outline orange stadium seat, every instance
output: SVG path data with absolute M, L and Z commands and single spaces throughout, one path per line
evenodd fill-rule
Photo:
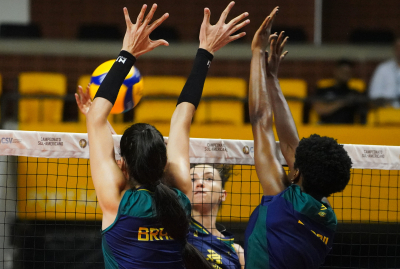
M 176 106 L 177 99 L 186 81 L 185 77 L 173 76 L 143 76 L 143 96 L 137 107 L 134 108 L 135 122 L 156 123 L 169 123 Z
M 247 84 L 244 79 L 236 78 L 230 78 L 226 77 L 222 78 L 211 77 L 206 79 L 204 87 L 202 100 L 197 110 L 194 118 L 194 122 L 200 124 L 212 124 L 216 123 L 221 124 L 226 124 L 241 125 L 244 121 L 244 100 L 247 95 Z
M 53 123 L 57 123 L 62 121 L 64 98 L 67 91 L 67 80 L 65 74 L 56 73 L 34 72 L 19 73 L 18 84 L 18 90 L 21 97 L 19 103 L 19 110 L 18 114 L 20 123 L 34 123 L 38 122 Z M 58 97 L 60 98 L 45 98 L 46 96 Z M 33 98 L 29 97 L 30 94 Z
M 280 79 L 280 85 L 283 93 L 286 99 L 292 114 L 294 120 L 297 125 L 302 124 L 303 102 L 303 98 L 307 97 L 307 84 L 304 80 L 298 79 Z

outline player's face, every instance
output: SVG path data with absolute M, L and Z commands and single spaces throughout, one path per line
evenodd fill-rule
M 222 188 L 222 183 L 221 178 L 218 171 L 211 166 L 207 165 L 198 165 L 191 169 L 190 172 L 192 178 L 193 186 L 193 205 L 205 204 L 215 206 L 219 206 L 220 202 L 224 201 L 226 196 L 226 192 Z

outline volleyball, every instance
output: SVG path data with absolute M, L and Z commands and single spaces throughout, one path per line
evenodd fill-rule
M 142 96 L 143 84 L 143 80 L 139 71 L 135 66 L 133 66 L 126 77 L 120 89 L 115 103 L 110 113 L 115 114 L 123 113 L 131 109 L 137 105 L 140 100 Z M 94 71 L 91 78 L 90 85 L 90 94 L 93 100 L 100 85 L 116 60 L 114 59 L 105 62 L 98 66 Z

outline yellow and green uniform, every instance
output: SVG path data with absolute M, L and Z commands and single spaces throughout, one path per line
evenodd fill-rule
M 211 233 L 198 222 L 193 219 L 190 226 L 190 231 L 188 237 L 188 242 L 195 246 L 206 258 L 208 260 L 212 263 L 214 268 L 219 269 L 240 269 L 241 267 L 238 256 L 233 245 L 234 243 L 234 239 L 233 235 L 225 231 L 221 232 L 224 236 L 223 238 L 212 235 Z
M 286 268 L 309 269 L 319 268 L 324 261 L 332 246 L 333 237 L 337 224 L 337 220 L 335 214 L 332 209 L 326 204 L 301 191 L 300 187 L 296 185 L 292 185 L 282 192 L 274 196 L 263 196 L 261 203 L 254 211 L 251 216 L 245 234 L 245 251 L 246 269 L 282 269 Z
M 166 233 L 160 223 L 155 218 L 156 214 L 153 202 L 153 193 L 146 189 L 140 188 L 133 190 L 127 190 L 121 200 L 116 218 L 113 224 L 111 225 L 102 232 L 102 247 L 106 269 L 113 269 L 117 268 L 132 269 L 137 268 L 156 269 L 160 268 L 173 269 L 184 268 L 183 262 L 181 254 L 182 250 L 182 243 L 174 240 Z M 183 193 L 176 189 L 173 189 L 177 194 L 180 201 L 188 216 L 190 215 L 191 209 L 190 201 Z

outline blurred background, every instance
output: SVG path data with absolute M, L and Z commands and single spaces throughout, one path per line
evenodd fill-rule
M 250 45 L 255 31 L 274 7 L 280 5 L 280 12 L 274 24 L 274 31 L 285 31 L 290 37 L 287 47 L 289 54 L 281 65 L 279 73 L 282 90 L 286 96 L 301 138 L 314 133 L 336 137 L 341 144 L 400 145 L 400 40 L 400 6 L 398 0 L 268 0 L 237 0 L 228 20 L 245 11 L 249 12 L 251 23 L 243 29 L 248 33 L 245 37 L 230 44 L 216 53 L 207 78 L 201 103 L 195 116 L 191 130 L 191 137 L 237 139 L 253 139 L 248 116 L 247 96 L 251 54 Z M 78 85 L 86 87 L 95 68 L 105 61 L 116 58 L 121 48 L 125 25 L 122 9 L 126 5 L 134 21 L 142 5 L 153 2 L 126 0 L 0 0 L 0 124 L 3 129 L 62 132 L 86 132 L 85 118 L 78 110 L 74 96 Z M 191 0 L 159 0 L 156 18 L 167 12 L 171 15 L 152 35 L 152 39 L 165 38 L 171 46 L 159 48 L 140 57 L 135 65 L 140 71 L 144 83 L 143 98 L 133 110 L 123 114 L 111 115 L 109 119 L 118 134 L 122 134 L 125 128 L 134 122 L 146 122 L 154 125 L 167 137 L 170 119 L 178 96 L 190 72 L 198 44 L 198 35 L 203 16 L 203 7 L 209 7 L 212 13 L 211 22 L 215 24 L 229 1 Z M 65 268 L 98 268 L 102 261 L 99 216 L 81 222 L 74 220 L 20 220 L 8 228 L 0 229 L 5 234 L 14 234 L 19 241 L 13 242 L 22 249 L 12 254 L 0 254 L 10 261 L 9 265 L 0 264 L 0 268 L 45 268 L 53 268 L 63 263 Z M 341 268 L 359 268 L 365 262 L 365 268 L 398 268 L 399 238 L 400 231 L 398 221 L 388 223 L 373 218 L 363 227 L 356 218 L 341 225 L 337 235 L 335 251 L 325 268 L 333 268 L 332 264 L 340 259 Z M 398 196 L 386 190 L 390 189 L 398 195 L 398 171 L 374 173 L 366 168 L 365 172 L 380 186 L 387 184 L 381 191 L 375 186 L 366 189 L 368 193 L 357 193 L 362 183 L 369 184 L 369 179 L 361 171 L 355 171 L 356 180 L 347 197 L 366 198 L 361 202 L 345 202 L 360 210 L 351 211 L 369 218 L 364 209 L 381 202 L 373 197 L 381 195 L 383 205 L 391 209 L 379 211 L 380 215 L 398 211 Z M 23 181 L 36 182 L 39 173 L 45 180 L 31 184 L 47 186 L 46 180 L 60 184 L 56 194 L 66 190 L 58 175 L 62 166 L 75 168 L 74 164 L 53 163 L 46 160 L 34 160 L 42 166 L 32 166 L 33 172 L 20 171 L 28 161 L 19 159 L 19 169 L 15 160 L 0 162 L 3 166 L 0 170 L 7 171 L 9 184 L 7 205 L 17 200 L 9 187 L 16 185 L 16 170 Z M 90 185 L 88 164 L 84 162 L 81 174 L 86 181 L 79 183 L 85 191 Z M 242 233 L 246 223 L 242 221 L 235 229 L 235 222 L 226 224 L 242 241 Z M 38 202 L 52 203 L 58 200 L 45 192 L 44 198 Z M 98 262 L 74 266 L 77 260 Z M 0 239 L 0 243 L 11 251 L 11 246 Z M 94 252 L 83 252 L 88 244 Z M 397 205 L 388 204 L 389 195 Z M 236 177 L 241 186 L 243 179 Z M 19 189 L 25 191 L 18 180 Z M 395 262 L 388 262 L 387 255 Z M 385 181 L 391 175 L 390 184 Z M 15 218 L 15 209 L 10 213 Z M 258 194 L 251 192 L 252 197 Z
M 396 38 L 399 34 L 400 5 L 394 0 L 355 0 L 351 1 L 339 0 L 283 0 L 279 1 L 237 0 L 228 20 L 245 11 L 249 12 L 251 23 L 245 27 L 246 36 L 217 52 L 209 72 L 202 101 L 194 121 L 191 137 L 202 137 L 238 139 L 252 139 L 251 130 L 248 120 L 247 93 L 251 53 L 250 46 L 253 35 L 263 20 L 275 6 L 280 5 L 280 12 L 274 24 L 274 31 L 284 30 L 290 37 L 287 47 L 289 53 L 280 69 L 281 86 L 288 100 L 301 137 L 313 133 L 334 136 L 342 143 L 377 144 L 400 145 L 400 113 L 398 102 L 400 94 L 399 64 L 393 64 L 393 83 L 388 82 L 392 78 L 376 78 L 376 90 L 371 90 L 374 73 L 379 64 L 398 57 L 400 62 L 400 41 L 396 52 Z M 1 116 L 2 128 L 43 131 L 86 132 L 84 118 L 79 113 L 73 96 L 79 83 L 86 86 L 94 69 L 103 62 L 116 57 L 121 47 L 125 26 L 122 9 L 126 5 L 133 19 L 146 1 L 67 0 L 63 1 L 39 0 L 0 0 L 0 35 Z M 111 116 L 110 120 L 119 134 L 132 122 L 151 122 L 167 136 L 175 101 L 190 71 L 198 43 L 198 34 L 203 15 L 203 7 L 209 7 L 212 13 L 210 22 L 215 23 L 229 1 L 185 0 L 161 0 L 155 16 L 160 16 L 166 12 L 170 13 L 169 19 L 152 34 L 153 39 L 163 38 L 170 42 L 170 46 L 157 49 L 139 58 L 136 65 L 144 79 L 143 99 L 134 110 L 122 115 Z

